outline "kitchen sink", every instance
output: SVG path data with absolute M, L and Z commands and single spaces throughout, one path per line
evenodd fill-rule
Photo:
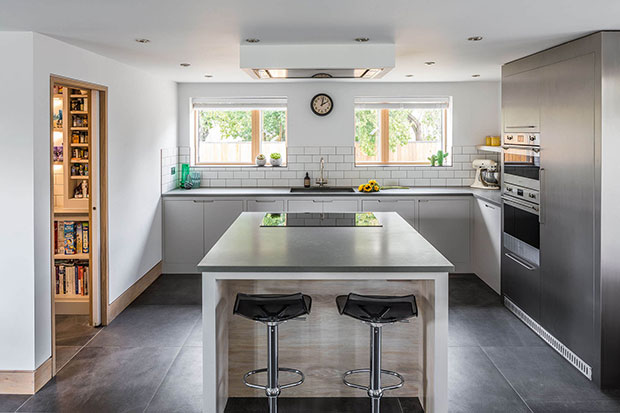
M 308 188 L 302 187 L 295 187 L 290 189 L 290 193 L 295 193 L 299 192 L 306 193 L 341 193 L 345 192 L 349 193 L 351 192 L 355 192 L 354 188 L 350 187 L 312 187 Z

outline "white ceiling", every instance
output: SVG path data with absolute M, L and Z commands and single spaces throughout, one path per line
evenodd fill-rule
M 179 82 L 222 82 L 255 81 L 239 68 L 239 45 L 248 37 L 261 38 L 261 44 L 302 43 L 347 43 L 357 37 L 369 37 L 371 42 L 396 44 L 396 66 L 382 81 L 453 81 L 472 80 L 471 74 L 481 74 L 479 80 L 500 79 L 500 66 L 504 63 L 594 31 L 620 29 L 620 0 L 384 0 L 220 0 L 0 0 L 0 30 L 19 30 L 36 31 Z M 467 42 L 467 37 L 477 35 L 485 37 L 481 42 Z M 152 42 L 144 45 L 134 42 L 135 38 L 148 38 Z M 190 68 L 179 67 L 180 62 L 192 63 Z M 423 62 L 432 60 L 438 64 L 428 67 Z M 215 76 L 209 80 L 204 78 L 205 72 Z

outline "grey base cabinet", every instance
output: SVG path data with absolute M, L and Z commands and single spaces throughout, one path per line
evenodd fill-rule
M 362 202 L 362 211 L 369 212 L 396 212 L 408 222 L 413 227 L 417 229 L 418 225 L 417 218 L 417 207 L 418 199 L 372 199 L 364 200 Z
M 499 294 L 501 290 L 501 270 L 500 265 L 501 243 L 501 206 L 490 203 L 480 199 L 474 199 L 473 204 L 473 230 L 471 248 L 472 249 L 471 260 L 472 271 L 496 292 Z
M 451 262 L 455 265 L 455 272 L 471 272 L 470 259 L 470 233 L 471 211 L 471 197 L 452 197 L 448 198 L 435 197 L 419 199 L 418 208 L 418 231 Z
M 211 247 L 215 244 L 232 223 L 243 211 L 244 200 L 240 199 L 230 200 L 186 199 L 166 199 L 163 206 L 164 268 L 164 273 L 195 273 L 197 264 Z

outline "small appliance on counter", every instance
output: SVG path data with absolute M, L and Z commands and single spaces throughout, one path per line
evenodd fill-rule
M 473 161 L 472 165 L 476 170 L 474 182 L 471 186 L 472 188 L 496 190 L 500 188 L 499 181 L 499 175 L 497 163 L 496 161 L 485 159 L 478 159 Z

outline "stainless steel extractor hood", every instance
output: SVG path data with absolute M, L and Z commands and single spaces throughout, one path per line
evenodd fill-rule
M 360 45 L 242 45 L 240 53 L 240 67 L 255 79 L 375 79 L 383 76 L 394 67 L 395 57 L 393 44 L 368 44 Z

